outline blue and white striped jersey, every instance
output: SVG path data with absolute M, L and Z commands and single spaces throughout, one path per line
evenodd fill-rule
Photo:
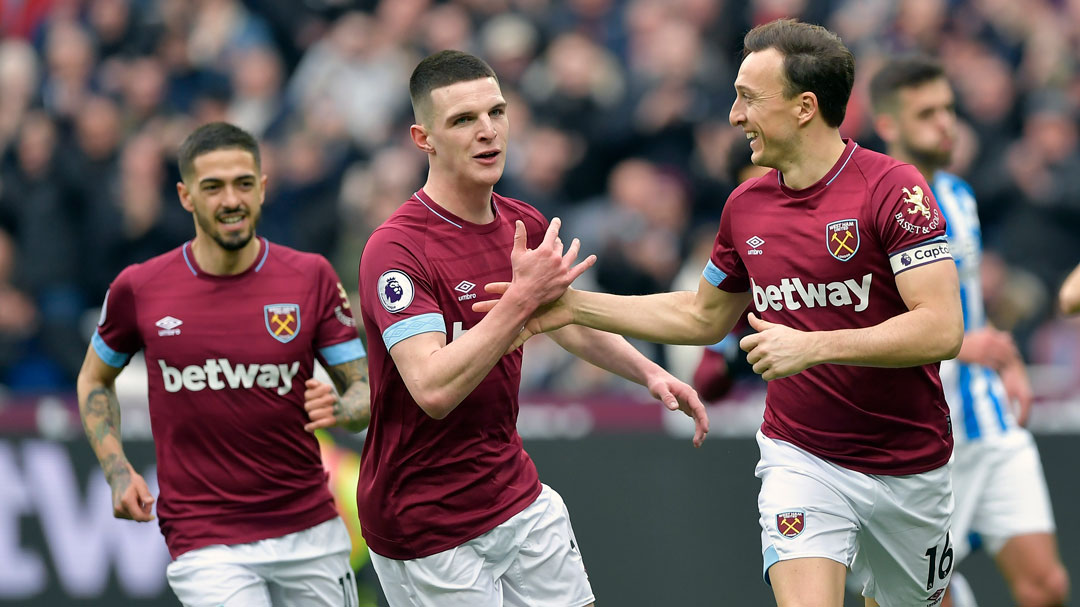
M 955 359 L 941 362 L 940 374 L 947 401 L 950 407 L 955 443 L 998 437 L 1011 433 L 1019 428 L 1011 409 L 1002 381 L 996 371 L 981 365 L 961 362 Z M 947 221 L 946 233 L 958 271 L 965 331 L 971 331 L 986 326 L 986 321 L 980 275 L 981 252 L 981 232 L 974 195 L 969 185 L 957 176 L 939 170 L 934 176 L 931 185 L 934 196 Z

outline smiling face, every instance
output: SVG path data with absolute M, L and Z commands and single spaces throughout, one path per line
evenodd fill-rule
M 232 147 L 203 153 L 193 159 L 192 172 L 177 187 L 183 207 L 194 214 L 196 227 L 196 238 L 201 241 L 211 241 L 226 251 L 238 251 L 249 244 L 254 236 L 265 194 L 266 176 L 261 176 L 254 157 L 250 152 Z
M 750 142 L 752 162 L 756 165 L 781 169 L 788 156 L 793 153 L 792 149 L 798 133 L 800 109 L 800 96 L 786 97 L 783 57 L 777 49 L 770 48 L 750 53 L 742 62 L 735 83 L 736 97 L 729 114 L 729 120 L 732 125 L 742 128 Z
M 413 137 L 419 147 L 429 154 L 432 172 L 447 176 L 449 180 L 466 187 L 473 186 L 492 187 L 501 178 L 504 168 L 509 125 L 506 114 L 506 101 L 495 78 L 479 78 L 433 89 L 430 93 L 430 110 L 422 125 L 413 126 Z

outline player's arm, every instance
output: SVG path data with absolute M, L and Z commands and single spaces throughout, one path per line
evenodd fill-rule
M 949 259 L 925 265 L 896 275 L 896 285 L 908 311 L 872 327 L 824 332 L 819 347 L 825 362 L 884 367 L 903 367 L 916 366 L 955 358 L 963 342 L 963 320 L 956 267 Z
M 719 341 L 730 332 L 750 302 L 750 292 L 731 293 L 716 287 L 702 277 L 696 292 L 682 291 L 636 296 L 624 296 L 570 289 L 559 299 L 537 310 L 513 345 L 518 347 L 533 335 L 558 329 L 567 325 L 574 324 L 657 343 L 674 344 L 709 345 Z M 491 283 L 485 287 L 488 292 L 504 293 L 508 283 Z M 475 303 L 472 308 L 480 312 L 492 309 L 493 301 Z
M 908 310 L 872 327 L 811 332 L 798 330 L 762 320 L 753 314 L 749 316 L 750 325 L 758 332 L 745 337 L 739 342 L 755 372 L 768 381 L 792 375 L 818 364 L 829 363 L 893 368 L 917 366 L 955 357 L 959 351 L 963 338 L 963 322 L 955 264 L 943 260 L 918 267 L 897 275 L 896 284 Z
M 305 425 L 305 430 L 312 432 L 317 429 L 339 426 L 353 432 L 359 432 L 367 428 L 370 420 L 370 389 L 367 362 L 367 356 L 333 365 L 328 365 L 326 369 L 336 389 L 336 393 L 327 385 L 313 378 L 308 379 L 305 383 L 305 408 L 311 421 Z
M 1059 293 L 1059 307 L 1064 314 L 1073 314 L 1080 313 L 1080 265 L 1078 265 L 1069 275 L 1064 282 Z
M 661 367 L 643 355 L 622 337 L 614 334 L 576 325 L 570 325 L 549 333 L 550 337 L 569 352 L 601 368 L 647 387 L 654 398 L 661 401 L 670 411 L 681 410 L 695 421 L 694 445 L 700 447 L 708 431 L 708 419 L 704 406 L 693 388 L 677 379 Z
M 145 522 L 153 519 L 151 511 L 154 500 L 144 479 L 135 471 L 124 453 L 121 437 L 121 414 L 115 391 L 115 380 L 122 368 L 113 367 L 103 361 L 91 345 L 77 379 L 77 391 L 80 414 L 86 435 L 111 487 L 114 512 L 115 517 Z
M 487 376 L 518 335 L 521 327 L 535 308 L 535 303 L 530 301 L 526 293 L 510 291 L 479 323 L 447 344 L 445 332 L 425 332 L 407 338 L 391 346 L 389 352 L 407 388 L 415 401 L 430 416 L 436 419 L 443 419 Z
M 528 249 L 526 229 L 522 221 L 517 221 L 511 258 L 513 281 L 507 285 L 503 296 L 483 319 L 461 336 L 447 343 L 445 332 L 429 331 L 410 336 L 390 346 L 389 352 L 407 388 L 415 401 L 432 418 L 441 419 L 450 413 L 488 374 L 521 332 L 521 328 L 539 306 L 554 300 L 564 293 L 572 282 L 596 261 L 593 255 L 574 265 L 581 244 L 575 238 L 565 253 L 558 232 L 561 222 L 556 218 L 550 222 L 544 239 L 536 249 Z

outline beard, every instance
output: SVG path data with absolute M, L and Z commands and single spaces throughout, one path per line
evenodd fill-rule
M 951 162 L 952 154 L 952 150 L 943 150 L 939 148 L 922 148 L 913 146 L 909 144 L 905 144 L 906 151 L 910 157 L 914 160 L 917 165 L 931 167 L 935 169 L 943 169 L 949 166 Z
M 223 234 L 218 230 L 217 218 L 205 215 L 196 210 L 194 213 L 196 220 L 204 233 L 209 236 L 226 251 L 237 251 L 243 249 L 255 235 L 255 228 L 260 218 L 260 214 L 256 210 L 255 214 L 248 211 L 251 222 L 249 229 L 244 232 Z

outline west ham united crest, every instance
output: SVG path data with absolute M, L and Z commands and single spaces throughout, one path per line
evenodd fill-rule
M 777 528 L 781 535 L 788 538 L 793 538 L 801 534 L 805 526 L 805 512 L 800 510 L 795 510 L 780 513 L 776 515 Z
M 827 248 L 833 257 L 841 261 L 846 261 L 855 255 L 859 247 L 860 239 L 857 219 L 846 219 L 827 223 L 826 234 Z
M 300 316 L 298 304 L 273 304 L 264 306 L 264 318 L 267 329 L 271 336 L 283 343 L 287 343 L 296 337 L 300 329 Z

